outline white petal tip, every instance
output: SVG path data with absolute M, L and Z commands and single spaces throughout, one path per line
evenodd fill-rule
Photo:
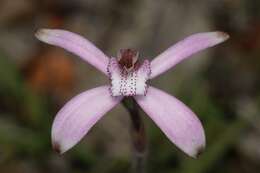
M 199 158 L 204 151 L 205 150 L 205 146 L 201 146 L 196 149 L 194 154 L 190 155 L 192 158 L 197 159 Z
M 217 39 L 219 39 L 219 42 L 223 42 L 230 38 L 229 34 L 226 33 L 221 31 L 218 31 L 214 32 L 214 33 Z
M 53 30 L 49 29 L 39 29 L 35 34 L 35 36 L 38 40 L 48 43 L 49 38 L 48 40 L 48 38 L 50 34 L 50 32 Z

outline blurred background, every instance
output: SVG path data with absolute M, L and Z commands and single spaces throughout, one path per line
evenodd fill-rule
M 133 157 L 129 132 L 130 121 L 127 111 L 120 105 L 107 114 L 102 120 L 98 122 L 82 141 L 71 150 L 61 156 L 57 154 L 52 150 L 50 138 L 50 131 L 53 119 L 58 110 L 72 97 L 81 92 L 109 82 L 105 76 L 79 58 L 61 49 L 37 41 L 33 35 L 38 28 L 63 28 L 81 34 L 93 42 L 108 55 L 115 56 L 117 51 L 121 48 L 134 48 L 140 51 L 142 57 L 153 58 L 174 43 L 194 33 L 220 30 L 229 33 L 231 37 L 227 42 L 197 54 L 190 59 L 186 60 L 171 70 L 152 81 L 153 85 L 177 97 L 190 107 L 200 118 L 204 126 L 207 139 L 207 146 L 205 152 L 196 160 L 189 158 L 172 144 L 146 115 L 142 113 L 149 141 L 146 165 L 148 173 L 220 173 L 258 173 L 260 168 L 260 89 L 260 0 L 254 0 L 146 0 L 0 0 L 0 173 L 68 173 L 115 173 L 130 172 Z

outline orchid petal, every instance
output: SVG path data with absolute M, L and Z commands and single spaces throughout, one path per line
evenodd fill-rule
M 52 128 L 52 140 L 54 149 L 59 153 L 63 153 L 68 150 L 80 141 L 83 137 L 98 120 L 106 113 L 121 101 L 122 97 L 111 97 L 109 90 L 109 86 L 100 86 L 102 87 L 95 88 L 84 92 L 75 97 L 70 101 L 60 110 L 55 118 Z
M 181 41 L 169 48 L 154 59 L 151 63 L 151 67 L 152 73 L 150 79 L 151 79 L 163 73 L 181 61 L 187 58 L 193 54 L 198 52 L 209 47 L 211 47 L 218 44 L 223 42 L 229 38 L 229 35 L 223 32 L 219 32 L 217 31 L 218 32 L 213 32 L 199 33 L 192 35 Z
M 158 89 L 149 86 L 147 94 L 145 97 L 139 96 L 135 96 L 136 101 L 140 105 L 150 118 L 154 121 L 170 140 L 179 148 L 187 154 L 192 157 L 196 158 L 205 147 L 205 136 L 203 128 L 200 121 L 194 113 L 190 109 L 177 99 Z
M 53 45 L 58 46 L 67 50 L 77 55 L 98 69 L 102 72 L 107 75 L 107 71 L 106 70 L 109 60 L 109 58 L 100 50 L 89 41 L 78 34 L 63 30 L 55 29 L 41 29 L 35 34 L 38 39 L 46 43 Z

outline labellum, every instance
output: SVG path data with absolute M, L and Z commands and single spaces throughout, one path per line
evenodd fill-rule
M 118 54 L 117 60 L 116 58 L 111 58 L 109 62 L 108 69 L 109 76 L 111 81 L 111 86 L 110 90 L 112 96 L 120 96 L 120 95 L 124 96 L 145 95 L 146 95 L 147 90 L 147 86 L 146 81 L 148 80 L 151 73 L 150 66 L 150 62 L 147 60 L 145 60 L 141 63 L 139 59 L 139 54 L 136 50 L 130 49 L 121 49 Z

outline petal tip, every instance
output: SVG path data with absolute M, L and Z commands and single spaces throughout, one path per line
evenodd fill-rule
M 197 148 L 195 153 L 192 157 L 195 159 L 197 159 L 201 156 L 205 149 L 205 148 L 204 144 L 203 146 L 201 146 Z
M 63 150 L 62 152 L 61 145 L 57 142 L 53 142 L 52 146 L 54 151 L 59 154 L 63 154 L 64 152 Z
M 216 34 L 217 38 L 222 39 L 220 40 L 225 41 L 230 38 L 229 34 L 225 33 L 227 32 L 217 31 Z
M 47 35 L 48 36 L 50 31 L 52 30 L 49 29 L 40 29 L 36 31 L 35 36 L 38 40 L 45 42 L 49 42 L 48 41 Z

